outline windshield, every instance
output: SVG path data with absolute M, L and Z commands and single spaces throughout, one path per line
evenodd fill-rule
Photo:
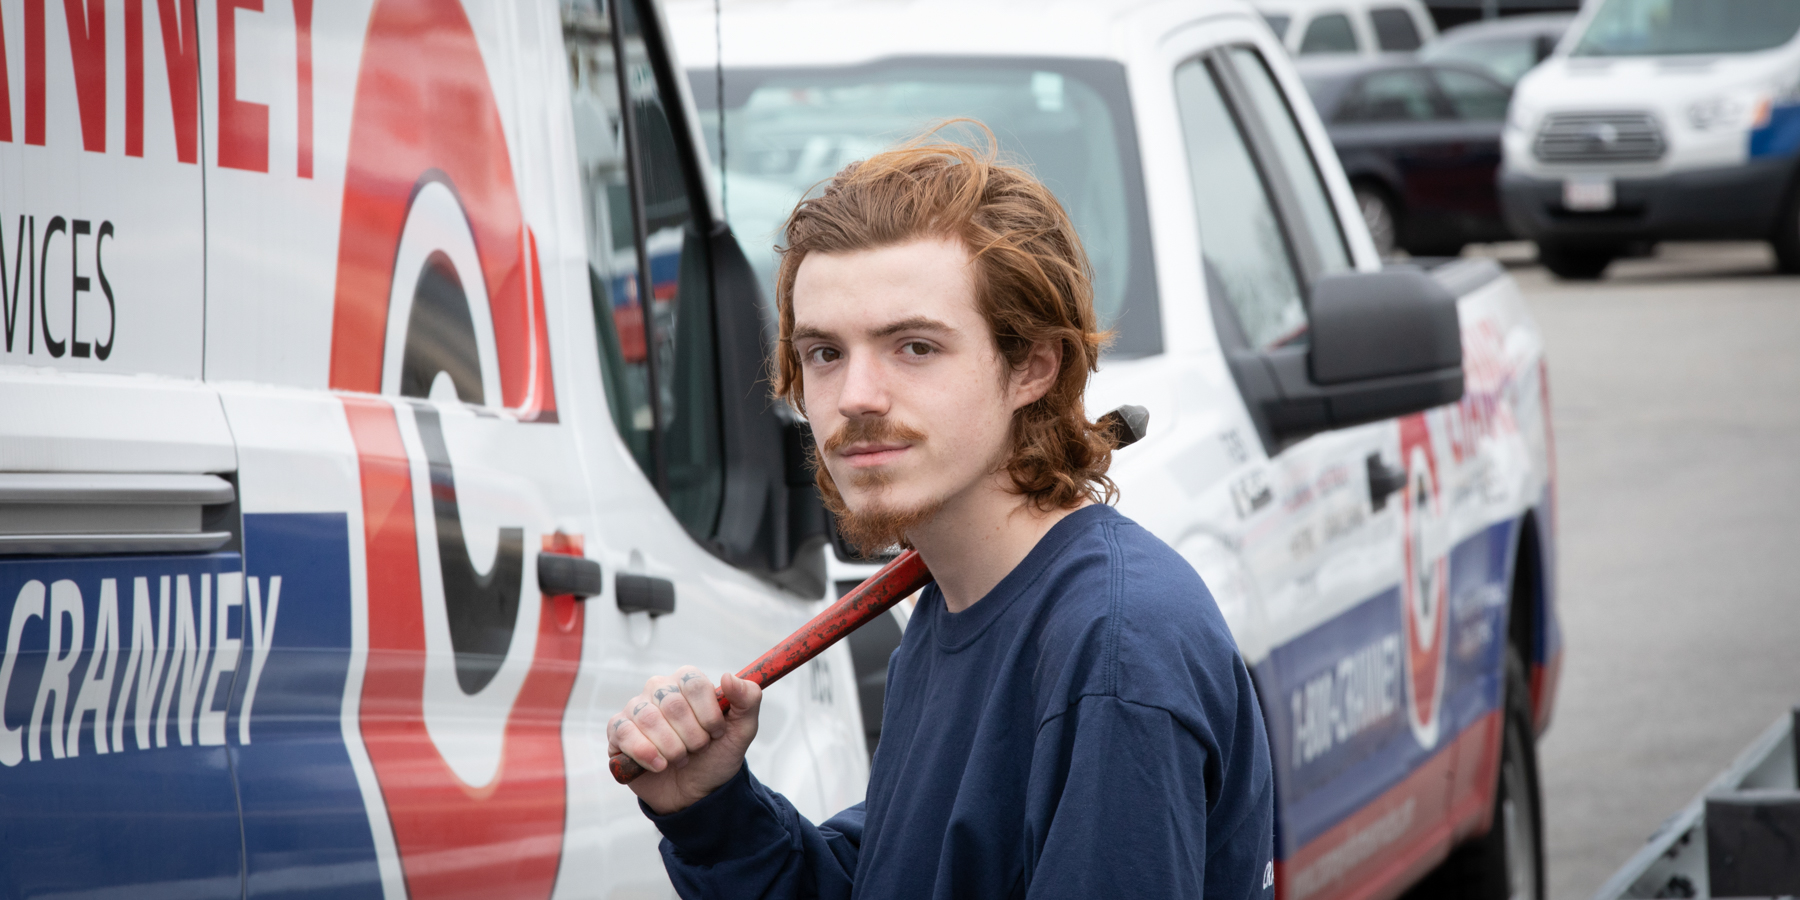
M 1800 3 L 1795 0 L 1607 0 L 1595 14 L 1572 55 L 1594 57 L 1732 53 L 1754 52 L 1779 47 L 1793 38 L 1800 26 Z
M 1094 302 L 1101 326 L 1116 331 L 1108 356 L 1135 357 L 1161 352 L 1161 340 L 1142 184 L 1122 65 L 1076 60 L 893 60 L 846 68 L 725 70 L 726 102 L 723 195 L 728 219 L 772 299 L 780 229 L 799 200 L 846 165 L 886 149 L 946 119 L 967 116 L 987 124 L 997 136 L 1003 157 L 1023 163 L 1053 191 L 1069 214 L 1086 248 L 1094 274 Z M 690 78 L 714 164 L 720 157 L 715 71 L 693 71 Z M 981 139 L 969 128 L 953 128 L 944 136 L 961 142 Z

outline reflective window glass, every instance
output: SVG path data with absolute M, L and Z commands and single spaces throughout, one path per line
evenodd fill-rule
M 637 461 L 690 533 L 704 540 L 716 526 L 723 481 L 708 255 L 697 225 L 679 144 L 655 77 L 632 3 L 622 4 L 623 33 L 615 43 L 607 7 L 596 0 L 565 0 L 563 15 L 592 294 L 607 397 L 617 429 Z M 627 139 L 635 134 L 639 193 L 634 196 Z M 626 61 L 622 88 L 615 47 L 622 45 Z M 629 129 L 620 112 L 628 95 L 632 117 Z M 641 222 L 633 207 L 641 199 Z
M 1229 55 L 1247 91 L 1248 97 L 1269 137 L 1305 222 L 1308 240 L 1313 248 L 1322 274 L 1350 270 L 1351 264 L 1341 228 L 1313 157 L 1290 107 L 1262 57 L 1256 50 L 1246 47 L 1233 47 Z
M 1384 51 L 1410 51 L 1418 49 L 1423 43 L 1412 16 L 1404 9 L 1395 7 L 1370 9 L 1369 15 L 1380 49 Z
M 1432 96 L 1432 85 L 1421 71 L 1406 69 L 1380 72 L 1365 77 L 1352 100 L 1346 103 L 1339 116 L 1340 121 L 1375 122 L 1428 121 L 1441 117 Z
M 1308 25 L 1299 50 L 1300 55 L 1358 52 L 1359 46 L 1348 17 L 1341 13 L 1329 13 L 1313 19 Z
M 1273 204 L 1242 129 L 1227 104 L 1214 73 L 1200 60 L 1185 63 L 1175 73 L 1176 96 L 1184 134 L 1204 264 L 1218 277 L 1211 280 L 1223 289 L 1250 346 L 1261 350 L 1284 342 L 1304 332 L 1307 323 L 1300 282 Z
M 1452 69 L 1437 69 L 1435 74 L 1439 84 L 1459 117 L 1465 120 L 1478 121 L 1504 121 L 1511 93 L 1497 83 L 1479 75 Z

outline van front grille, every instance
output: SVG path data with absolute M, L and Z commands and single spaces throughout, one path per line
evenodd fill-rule
M 1534 153 L 1540 161 L 1555 163 L 1612 162 L 1649 162 L 1661 159 L 1666 149 L 1661 130 L 1655 118 L 1648 113 L 1630 112 L 1552 114 L 1548 117 L 1539 132 L 1534 145 Z

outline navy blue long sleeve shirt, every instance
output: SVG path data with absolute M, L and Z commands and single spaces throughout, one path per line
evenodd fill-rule
M 935 584 L 925 590 L 889 666 L 885 715 L 865 801 L 815 826 L 743 767 L 730 782 L 683 811 L 651 818 L 663 833 L 662 854 L 676 889 L 685 898 L 915 898 L 1272 897 L 1273 786 L 1266 734 L 1249 675 L 1211 595 L 1193 569 L 1161 541 L 1108 506 L 1092 505 L 1068 515 L 983 599 L 959 613 L 949 613 Z

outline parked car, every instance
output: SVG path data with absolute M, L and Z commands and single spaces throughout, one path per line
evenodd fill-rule
M 1540 13 L 1467 23 L 1447 30 L 1421 49 L 1419 56 L 1426 61 L 1463 64 L 1479 67 L 1509 87 L 1513 86 L 1526 72 L 1549 56 L 1575 19 L 1574 13 Z
M 1536 240 L 1543 265 L 1563 278 L 1598 278 L 1614 259 L 1636 246 L 1662 240 L 1763 240 L 1773 245 L 1780 270 L 1800 273 L 1800 4 L 1784 0 L 1602 0 L 1587 8 L 1553 56 L 1519 81 L 1505 135 L 1501 191 L 1507 217 L 1519 234 Z
M 366 4 L 206 4 L 128 3 L 126 20 L 82 28 L 80 3 L 4 23 L 33 54 L 6 54 L 15 118 L 0 117 L 0 243 L 5 331 L 0 361 L 0 896 L 509 898 L 669 896 L 656 830 L 607 771 L 605 721 L 653 675 L 690 663 L 735 671 L 815 613 L 823 602 L 822 510 L 789 452 L 796 440 L 761 392 L 760 288 L 708 191 L 685 84 L 649 2 L 381 0 Z M 819 817 L 861 799 L 868 771 L 847 648 L 835 648 L 768 692 L 751 765 L 804 811 Z
M 1501 159 L 1500 141 L 1509 95 L 1507 88 L 1480 70 L 1465 66 L 1404 61 L 1320 61 L 1302 61 L 1301 76 L 1324 122 L 1378 250 L 1385 256 L 1400 248 L 1415 256 L 1455 256 L 1466 243 L 1505 240 L 1511 235 L 1500 213 L 1495 178 Z
M 1283 898 L 1394 896 L 1451 856 L 1452 895 L 1542 897 L 1541 837 L 1531 746 L 1547 721 L 1561 645 L 1554 609 L 1552 483 L 1542 341 L 1515 284 L 1489 260 L 1465 259 L 1386 271 L 1362 221 L 1351 185 L 1286 53 L 1250 6 L 1228 1 L 1036 4 L 1027 16 L 1015 0 L 810 1 L 713 5 L 703 0 L 671 5 L 670 21 L 689 72 L 731 221 L 767 280 L 784 215 L 800 197 L 842 166 L 957 115 L 991 125 L 1003 152 L 1035 170 L 1067 207 L 1093 261 L 1096 310 L 1117 336 L 1087 396 L 1091 412 L 1135 402 L 1150 410 L 1149 436 L 1114 458 L 1121 510 L 1167 541 L 1204 576 L 1252 670 L 1269 727 L 1278 795 L 1277 889 Z M 1354 333 L 1370 351 L 1342 370 L 1332 361 Z M 860 571 L 834 562 L 845 581 Z
M 1433 21 L 1421 0 L 1256 0 L 1255 6 L 1289 52 L 1296 57 L 1320 55 L 1369 55 L 1414 52 L 1438 34 Z

